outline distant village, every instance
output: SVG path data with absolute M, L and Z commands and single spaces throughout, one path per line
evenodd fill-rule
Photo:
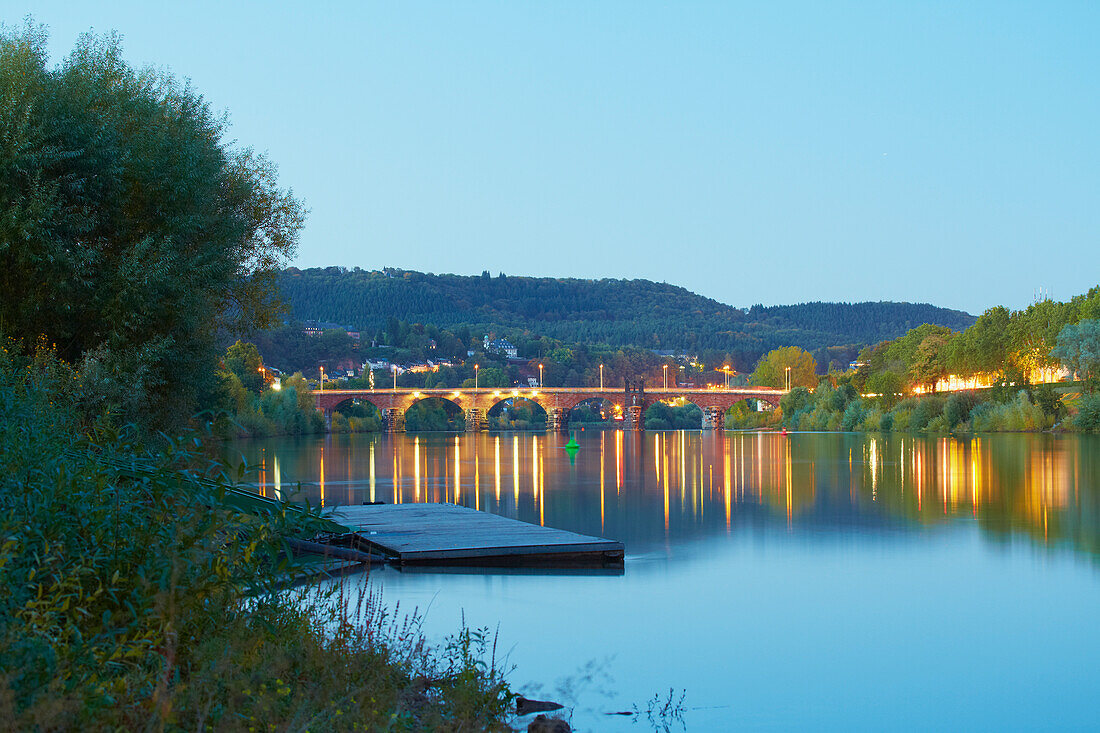
M 321 367 L 319 371 L 326 383 L 359 378 L 374 380 L 376 372 L 387 372 L 395 377 L 407 373 L 422 373 L 437 372 L 442 368 L 463 366 L 464 362 L 446 358 L 398 361 L 377 355 L 356 363 L 346 360 L 328 369 Z M 486 333 L 482 338 L 482 351 L 469 349 L 466 357 L 475 357 L 479 352 L 494 357 L 517 367 L 526 386 L 537 387 L 539 382 L 536 366 L 528 358 L 520 357 L 517 347 L 506 338 L 498 338 Z M 333 322 L 310 320 L 301 323 L 302 334 L 311 337 L 321 337 L 324 333 L 336 330 L 345 332 L 352 342 L 372 351 L 385 350 L 398 351 L 392 347 L 380 344 L 373 340 L 366 341 L 361 331 L 353 327 Z M 685 366 L 698 366 L 695 355 L 667 350 L 652 350 L 655 355 L 679 362 Z M 282 375 L 279 369 L 270 369 L 269 379 L 279 380 Z M 436 346 L 434 339 L 428 341 L 428 350 L 434 350 Z M 380 388 L 388 385 L 378 384 Z

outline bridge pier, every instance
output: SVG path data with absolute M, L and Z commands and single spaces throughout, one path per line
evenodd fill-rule
M 327 433 L 331 432 L 332 426 L 332 418 L 334 409 L 323 409 L 323 415 L 325 428 L 325 432 Z
M 400 408 L 383 408 L 381 411 L 383 430 L 388 433 L 401 433 L 405 432 L 405 410 Z
M 701 428 L 704 430 L 724 429 L 724 412 L 720 407 L 714 406 L 702 407 L 702 419 Z
M 624 429 L 638 431 L 644 430 L 644 410 L 642 406 L 638 405 L 633 405 L 624 408 Z
M 475 407 L 476 408 L 469 408 L 465 410 L 465 428 L 467 432 L 483 432 L 486 428 L 487 420 L 487 416 L 483 410 Z
M 569 410 L 564 408 L 551 408 L 547 410 L 547 431 L 565 432 L 568 430 Z

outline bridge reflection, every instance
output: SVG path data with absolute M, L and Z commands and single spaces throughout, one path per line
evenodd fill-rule
M 1011 435 L 972 438 L 809 434 L 604 431 L 577 434 L 581 449 L 571 461 L 563 437 L 555 434 L 424 434 L 417 436 L 330 435 L 323 438 L 259 442 L 237 446 L 256 450 L 251 457 L 258 465 L 256 489 L 267 496 L 287 496 L 300 480 L 303 497 L 326 506 L 363 503 L 448 502 L 588 534 L 600 534 L 642 545 L 660 544 L 671 536 L 706 535 L 754 527 L 791 532 L 826 531 L 830 528 L 882 533 L 934 527 L 960 521 L 974 522 L 996 534 L 1025 533 L 1043 542 L 1065 539 L 1091 551 L 1100 546 L 1100 514 L 1096 483 L 1100 475 L 1100 441 L 1087 436 Z

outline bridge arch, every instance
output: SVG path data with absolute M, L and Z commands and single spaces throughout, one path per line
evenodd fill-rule
M 466 412 L 461 404 L 455 400 L 439 394 L 427 394 L 414 398 L 404 409 L 403 414 L 405 431 L 413 432 L 454 431 L 464 429 Z
M 489 429 L 524 430 L 545 428 L 550 418 L 550 412 L 537 398 L 521 394 L 517 395 L 505 394 L 491 404 L 485 412 Z M 502 424 L 506 421 L 511 424 L 506 427 Z
M 611 422 L 617 417 L 622 418 L 622 403 L 610 399 L 606 396 L 594 396 L 579 400 L 568 409 L 568 418 L 570 422 L 590 422 L 584 418 L 591 418 L 591 412 L 597 417 L 597 421 Z
M 665 399 L 657 399 L 648 404 L 643 414 L 644 425 L 646 429 L 662 430 L 673 429 L 686 429 L 690 430 L 702 428 L 706 410 L 705 406 L 683 396 L 668 399 L 668 395 Z

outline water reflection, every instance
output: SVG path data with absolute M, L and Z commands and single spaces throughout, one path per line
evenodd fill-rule
M 876 532 L 923 528 L 965 519 L 996 535 L 1022 531 L 1041 542 L 1067 541 L 1092 553 L 1097 547 L 1100 506 L 1096 497 L 1100 440 L 1095 436 L 1009 435 L 962 437 L 869 436 L 845 434 L 702 433 L 696 432 L 634 433 L 615 431 L 577 434 L 581 448 L 573 465 L 563 447 L 567 438 L 552 434 L 429 434 L 414 436 L 345 435 L 239 443 L 232 448 L 257 467 L 255 489 L 265 495 L 284 496 L 288 482 L 300 482 L 303 497 L 326 506 L 383 500 L 389 502 L 451 502 L 528 521 L 624 540 L 630 553 L 684 539 L 762 525 L 797 533 L 835 530 Z

